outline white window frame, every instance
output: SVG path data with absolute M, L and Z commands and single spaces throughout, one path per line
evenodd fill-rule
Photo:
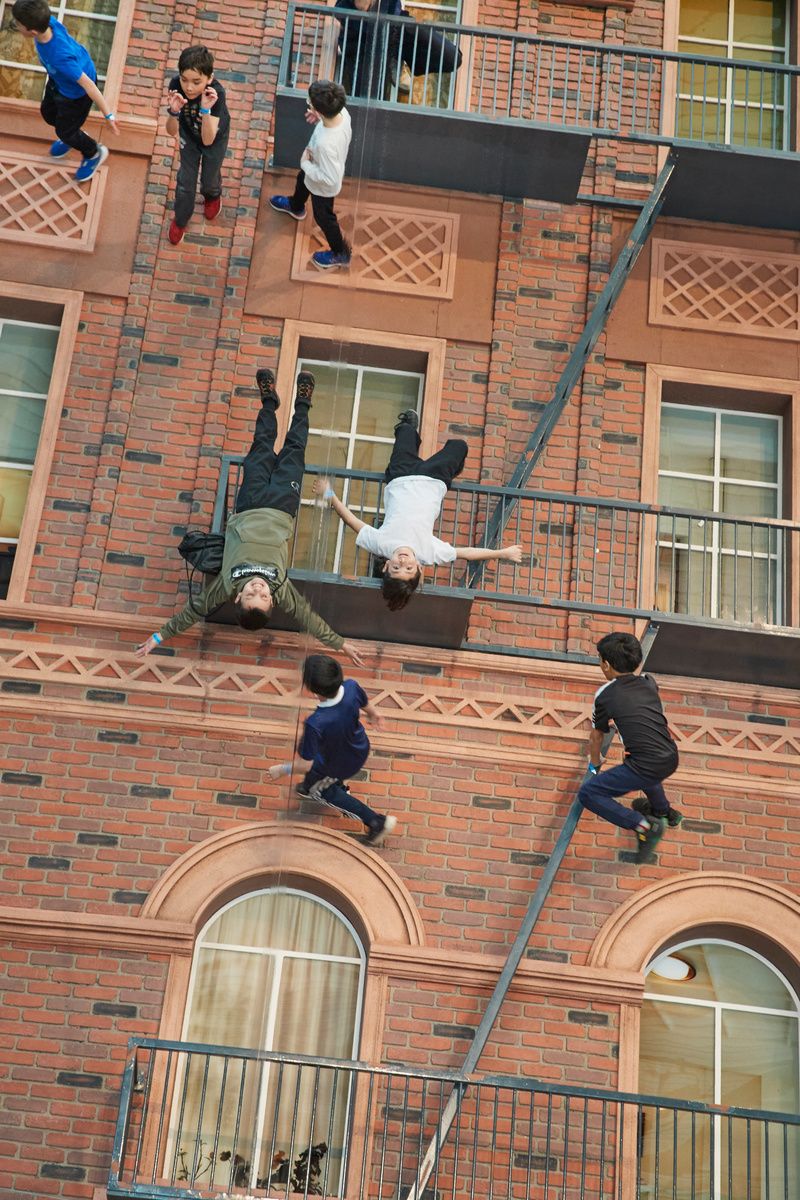
M 43 428 L 49 392 L 41 393 L 28 392 L 21 389 L 8 389 L 0 386 L 0 420 L 2 420 L 2 407 L 5 397 L 15 398 L 21 396 L 31 399 L 41 400 L 43 404 L 42 424 L 37 441 L 37 455 Z M 51 382 L 55 367 L 55 361 L 58 350 L 58 341 L 61 331 L 61 326 L 0 317 L 0 338 L 5 327 L 12 326 L 54 331 L 56 335 L 56 343 L 53 368 L 50 374 Z M 20 463 L 0 458 L 0 468 L 29 472 L 32 482 L 36 459 L 36 454 L 30 463 Z M 0 545 L 19 545 L 20 537 L 13 538 L 0 536 Z
M 781 981 L 794 1004 L 794 1009 L 775 1009 L 754 1005 L 747 1005 L 721 1001 L 714 1001 L 648 992 L 646 983 L 643 1000 L 709 1009 L 714 1010 L 714 1093 L 713 1104 L 721 1106 L 722 1048 L 722 1017 L 725 1012 L 743 1012 L 783 1018 L 794 1018 L 800 1025 L 800 1000 L 796 991 L 780 970 L 767 958 L 748 947 L 723 938 L 693 938 L 660 950 L 645 967 L 645 980 L 657 961 L 666 954 L 679 956 L 682 951 L 698 946 L 725 946 L 751 957 L 765 966 Z M 723 1163 L 722 1130 L 721 1119 L 716 1116 L 713 1120 L 715 1177 L 713 1181 L 714 1200 L 723 1200 L 721 1168 Z M 797 1088 L 800 1095 L 800 1052 L 796 1066 Z M 797 1041 L 800 1047 L 800 1028 Z
M 782 113 L 780 128 L 780 144 L 771 148 L 782 150 L 789 148 L 790 132 L 789 124 L 790 110 L 789 80 L 784 81 L 783 104 L 764 103 L 760 104 L 738 100 L 733 94 L 733 81 L 735 72 L 729 68 L 720 67 L 726 74 L 724 91 L 719 95 L 719 102 L 724 111 L 725 120 L 723 138 L 724 144 L 733 144 L 733 114 L 736 108 L 775 111 Z M 717 39 L 681 36 L 680 31 L 680 9 L 678 17 L 678 50 L 682 53 L 696 53 L 701 56 L 712 57 L 711 51 L 722 48 L 721 58 L 734 59 L 734 51 L 752 51 L 760 53 L 781 54 L 781 47 L 757 43 L 735 41 L 733 33 L 736 0 L 727 0 L 727 30 L 725 39 Z M 790 63 L 791 38 L 791 7 L 789 0 L 785 0 L 785 41 L 782 59 L 771 64 L 764 62 L 765 67 L 773 66 L 777 68 Z M 717 104 L 717 98 L 713 90 L 708 93 L 691 93 L 679 91 L 677 95 L 678 104 L 685 103 Z M 697 138 L 692 130 L 693 140 L 709 140 L 702 130 Z M 748 146 L 756 146 L 761 143 L 747 139 L 744 144 Z M 676 116 L 676 126 L 680 117 L 680 108 Z
M 121 0 L 118 0 L 117 12 L 114 16 L 81 10 L 71 7 L 67 0 L 54 0 L 50 5 L 51 13 L 59 22 L 64 23 L 71 17 L 112 24 L 117 27 L 119 19 L 121 4 Z M 33 63 L 25 63 L 14 60 L 0 58 L 0 65 L 21 72 L 31 72 L 43 76 L 43 85 L 42 92 L 44 92 L 44 82 L 47 72 L 38 59 Z M 98 84 L 105 82 L 108 76 L 108 71 L 102 72 L 98 69 Z M 12 0 L 7 0 L 3 6 L 3 14 L 11 12 Z M 112 62 L 114 46 L 112 37 L 112 43 L 109 53 L 109 66 Z M 24 97 L 15 97 L 19 99 Z
M 329 439 L 333 443 L 341 443 L 346 436 L 348 443 L 345 469 L 352 469 L 356 440 L 387 446 L 387 461 L 393 445 L 393 438 L 358 434 L 357 427 L 364 375 L 368 373 L 418 379 L 416 410 L 421 417 L 425 388 L 426 377 L 424 372 L 420 372 L 361 365 L 353 363 L 316 359 L 298 356 L 297 370 L 310 369 L 313 373 L 314 367 L 333 367 L 338 370 L 357 372 L 355 393 L 349 430 L 332 430 L 311 425 L 309 434 Z M 336 521 L 336 530 L 333 563 L 330 569 L 333 573 L 340 573 L 346 527 L 343 522 Z M 365 517 L 370 514 L 377 516 L 380 510 L 376 507 L 366 506 L 362 510 L 359 505 L 359 515 Z M 343 503 L 348 503 L 351 481 L 344 480 L 342 490 Z M 316 502 L 312 500 L 301 500 L 301 508 L 313 508 Z
M 266 1002 L 267 1017 L 263 1045 L 258 1048 L 265 1051 L 272 1050 L 278 1011 L 283 965 L 286 959 L 359 964 L 359 973 L 351 1052 L 351 1058 L 356 1059 L 360 1039 L 367 957 L 362 941 L 353 925 L 343 913 L 327 900 L 301 889 L 278 886 L 263 888 L 237 897 L 216 911 L 205 924 L 196 939 L 187 993 L 181 1040 L 187 1041 L 199 961 L 201 952 L 206 948 L 273 958 L 274 966 L 270 995 Z M 333 914 L 345 927 L 355 943 L 358 953 L 351 956 L 338 956 L 312 952 L 279 950 L 268 947 L 256 947 L 229 943 L 204 941 L 206 931 L 227 912 L 235 906 L 263 895 L 289 895 L 310 901 Z M 273 1064 L 267 1061 L 262 1067 L 258 1087 L 258 1105 L 256 1121 L 256 1135 L 252 1156 L 252 1175 L 248 1186 L 255 1189 L 259 1161 L 263 1147 L 262 1134 L 268 1096 L 269 1074 Z M 346 1118 L 343 1133 L 343 1146 L 347 1144 L 350 1134 L 350 1104 L 348 1100 L 345 1105 Z M 343 1191 L 345 1181 L 342 1175 L 339 1181 L 339 1193 Z M 177 1084 L 174 1093 L 176 1100 L 180 1096 L 181 1086 Z M 174 1148 L 169 1146 L 165 1162 L 171 1158 Z
M 781 416 L 756 412 L 662 401 L 659 420 L 663 429 L 663 413 L 667 408 L 715 414 L 713 475 L 709 475 L 658 468 L 658 482 L 663 478 L 685 479 L 712 485 L 712 506 L 710 511 L 722 519 L 726 518 L 758 521 L 763 518 L 736 517 L 722 511 L 719 506 L 722 486 L 728 484 L 762 490 L 774 490 L 777 499 L 775 520 L 781 520 L 783 488 L 783 420 Z M 724 415 L 740 416 L 744 415 L 777 424 L 778 439 L 777 464 L 777 481 L 773 484 L 722 475 L 720 467 L 721 422 Z M 720 522 L 713 521 L 711 543 L 698 545 L 687 539 L 686 544 L 658 536 L 657 547 L 677 552 L 708 554 L 710 566 L 709 617 L 718 620 L 721 596 L 719 579 L 721 562 L 725 557 L 743 559 L 750 558 L 775 564 L 775 624 L 782 624 L 783 563 L 780 554 L 760 551 L 749 553 L 735 550 L 720 545 Z M 696 522 L 687 517 L 690 531 Z M 656 567 L 657 581 L 659 575 L 657 562 Z

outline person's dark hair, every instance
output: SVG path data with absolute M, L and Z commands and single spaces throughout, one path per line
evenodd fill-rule
M 240 603 L 235 606 L 237 620 L 240 626 L 246 630 L 251 631 L 255 631 L 263 629 L 269 623 L 269 613 L 258 607 L 252 607 L 246 608 Z
M 181 53 L 178 60 L 178 70 L 179 74 L 190 69 L 202 75 L 210 77 L 213 75 L 214 65 L 213 55 L 205 45 L 196 45 L 185 48 Z
M 15 0 L 12 9 L 13 19 L 27 30 L 42 33 L 48 29 L 51 16 L 51 10 L 46 0 Z
M 597 644 L 597 649 L 599 656 L 616 671 L 623 673 L 633 672 L 642 662 L 642 649 L 639 640 L 632 634 L 617 631 L 604 636 Z
M 311 654 L 305 660 L 303 666 L 303 684 L 315 694 L 327 699 L 335 697 L 343 681 L 343 673 L 340 663 L 330 656 L 322 654 Z
M 308 90 L 309 99 L 314 109 L 323 116 L 328 118 L 336 116 L 345 106 L 347 99 L 346 91 L 341 84 L 328 80 L 320 80 L 311 83 Z
M 397 579 L 386 574 L 382 575 L 381 593 L 390 611 L 396 611 L 402 609 L 408 604 L 419 585 L 423 573 L 418 569 L 415 576 L 408 580 Z

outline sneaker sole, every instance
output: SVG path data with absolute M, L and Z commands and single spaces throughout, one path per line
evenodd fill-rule
M 397 824 L 397 819 L 393 816 L 387 815 L 383 829 L 380 832 L 376 837 L 367 843 L 371 846 L 378 846 L 382 844 L 385 839 L 395 828 Z
M 270 206 L 273 210 L 282 214 L 288 216 L 297 221 L 305 220 L 306 216 L 306 212 L 299 214 L 294 213 L 292 210 L 275 205 L 270 200 Z
M 323 271 L 339 269 L 346 269 L 350 267 L 350 262 L 344 263 L 337 263 L 321 264 L 312 258 L 311 261 L 316 268 Z

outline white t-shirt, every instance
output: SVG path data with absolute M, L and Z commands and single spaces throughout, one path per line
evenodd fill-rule
M 357 535 L 356 544 L 374 555 L 389 558 L 399 547 L 409 547 L 414 551 L 420 564 L 426 565 L 450 563 L 457 557 L 454 546 L 435 537 L 432 531 L 440 512 L 447 488 L 444 482 L 424 476 L 412 475 L 394 480 L 386 486 L 384 494 L 385 517 L 380 529 L 365 525 Z
M 350 116 L 345 107 L 341 112 L 341 121 L 335 126 L 325 126 L 321 119 L 315 124 L 307 149 L 312 151 L 313 162 L 309 162 L 304 151 L 300 164 L 304 172 L 306 184 L 310 193 L 317 196 L 330 198 L 336 196 L 341 191 L 347 156 L 351 140 L 352 129 Z

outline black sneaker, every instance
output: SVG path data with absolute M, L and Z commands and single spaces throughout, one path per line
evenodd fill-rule
M 656 848 L 666 829 L 666 820 L 662 818 L 649 816 L 649 828 L 645 830 L 639 829 L 634 830 L 637 841 L 637 862 L 646 863 L 654 861 Z
M 313 374 L 304 370 L 297 376 L 296 402 L 298 401 L 310 406 L 315 386 L 315 379 Z
M 383 819 L 382 824 L 369 830 L 365 838 L 365 843 L 375 846 L 379 845 L 384 841 L 385 837 L 393 831 L 397 823 L 397 818 L 391 815 L 386 815 Z
M 256 380 L 260 395 L 262 404 L 268 402 L 273 402 L 276 409 L 279 407 L 280 402 L 275 389 L 275 377 L 272 371 L 266 368 L 261 368 L 256 373 Z
M 649 817 L 653 815 L 649 799 L 645 796 L 639 796 L 632 801 L 631 807 L 645 817 Z M 681 823 L 683 819 L 682 812 L 670 806 L 666 815 L 667 824 L 669 828 L 677 828 Z
M 419 424 L 418 412 L 414 409 L 403 410 L 398 416 L 395 427 L 395 431 L 402 425 L 406 424 L 411 425 L 414 430 L 418 430 Z
M 311 798 L 311 791 L 304 781 L 296 785 L 295 789 L 295 793 L 302 798 Z

